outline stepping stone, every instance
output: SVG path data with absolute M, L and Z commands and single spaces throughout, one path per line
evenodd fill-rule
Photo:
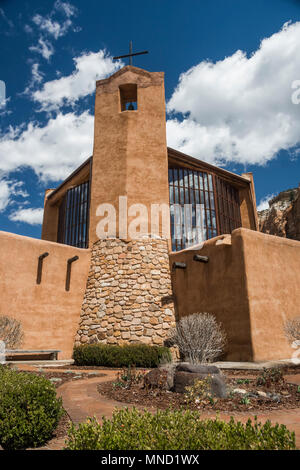
M 245 389 L 237 388 L 233 390 L 233 393 L 241 394 L 242 395 L 247 394 L 247 391 Z

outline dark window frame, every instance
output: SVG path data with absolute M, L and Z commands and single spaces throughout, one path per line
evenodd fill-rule
M 194 169 L 181 166 L 173 165 L 169 167 L 169 189 L 171 220 L 171 233 L 172 251 L 178 251 L 202 242 L 222 234 L 229 233 L 236 228 L 241 227 L 241 222 L 239 198 L 239 191 L 229 183 L 211 172 L 200 169 Z M 183 223 L 184 215 L 187 211 L 191 221 L 190 230 L 193 234 L 192 240 L 188 240 L 186 228 Z M 192 204 L 191 210 L 184 204 Z M 181 238 L 177 237 L 181 234 Z
M 219 216 L 220 234 L 230 233 L 235 229 L 242 226 L 240 210 L 240 205 L 239 192 L 236 188 L 226 181 L 220 177 L 216 177 L 216 191 L 218 203 L 219 211 L 218 209 Z
M 86 181 L 78 185 L 67 190 L 62 199 L 59 209 L 59 211 L 57 242 L 79 248 L 87 248 L 89 241 L 89 219 L 90 197 L 90 181 Z

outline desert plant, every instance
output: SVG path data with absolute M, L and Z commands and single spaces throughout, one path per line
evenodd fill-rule
M 285 324 L 284 325 L 284 331 L 288 340 L 292 341 L 300 341 L 300 316 L 299 316 L 292 319 L 287 320 Z
M 189 403 L 197 404 L 204 401 L 209 400 L 212 398 L 211 389 L 211 376 L 207 376 L 206 378 L 200 379 L 195 380 L 194 384 L 185 388 L 186 389 L 185 398 L 186 402 Z
M 145 374 L 144 372 L 141 372 L 137 370 L 135 366 L 130 366 L 128 367 L 123 367 L 123 370 L 117 374 L 117 378 L 115 382 L 113 384 L 114 388 L 123 388 L 130 389 L 132 386 L 143 382 Z
M 6 347 L 11 349 L 16 348 L 22 344 L 23 336 L 22 328 L 20 322 L 13 318 L 6 316 L 0 316 L 0 340 L 4 342 Z
M 192 363 L 211 362 L 221 355 L 224 350 L 226 343 L 226 335 L 221 326 L 212 314 L 206 313 L 196 313 L 180 319 L 175 328 L 170 332 L 171 341 L 178 346 L 180 352 L 184 359 Z
M 52 435 L 53 431 L 56 427 L 63 412 L 61 399 L 56 399 L 56 390 L 49 380 L 31 373 L 12 370 L 5 366 L 0 366 L 0 445 L 7 450 L 11 450 L 24 449 L 30 447 L 36 447 L 45 443 Z
M 73 357 L 76 365 L 85 366 L 127 367 L 131 366 L 152 368 L 158 366 L 162 358 L 166 359 L 167 356 L 171 362 L 171 355 L 170 351 L 167 347 L 157 346 L 152 346 L 144 344 L 130 344 L 121 346 L 117 345 L 97 344 L 89 344 L 75 347 L 73 353 Z
M 90 419 L 83 423 L 71 426 L 66 443 L 66 449 L 71 450 L 183 450 L 288 450 L 295 449 L 295 434 L 291 432 L 283 425 L 272 425 L 269 420 L 264 424 L 258 423 L 256 417 L 253 423 L 250 418 L 247 423 L 236 422 L 233 418 L 227 423 L 217 418 L 215 419 L 201 420 L 200 412 L 187 410 L 160 410 L 155 413 L 138 411 L 134 408 L 130 410 L 126 409 L 116 410 L 111 419 L 103 418 L 102 424 L 98 423 L 95 418 Z
M 269 369 L 263 368 L 263 369 L 257 377 L 256 382 L 257 386 L 265 386 L 269 388 L 272 384 L 285 382 L 284 381 L 283 373 L 281 369 L 277 367 L 273 368 Z

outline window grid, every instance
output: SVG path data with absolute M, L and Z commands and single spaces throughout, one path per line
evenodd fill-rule
M 80 248 L 86 248 L 88 244 L 88 227 L 89 205 L 89 181 L 88 181 L 68 190 L 65 195 L 60 206 L 59 211 L 58 236 L 58 242 Z
M 213 180 L 213 175 L 200 171 L 193 170 L 185 168 L 169 168 L 169 180 L 170 202 L 172 245 L 172 250 L 176 251 L 201 242 L 210 238 L 217 236 L 218 232 L 217 227 L 217 217 L 215 205 L 215 190 Z
M 222 179 L 216 176 L 216 190 L 218 202 L 219 212 L 220 234 L 231 233 L 235 229 L 242 226 L 241 220 L 239 194 L 238 190 Z

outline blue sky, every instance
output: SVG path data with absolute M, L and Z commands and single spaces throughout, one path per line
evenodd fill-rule
M 164 71 L 167 107 L 167 135 L 169 145 L 204 160 L 221 165 L 234 172 L 253 171 L 258 202 L 285 189 L 298 186 L 300 179 L 300 104 L 292 102 L 292 84 L 300 80 L 300 0 L 218 0 L 211 2 L 200 0 L 133 0 L 109 2 L 98 0 L 81 1 L 43 0 L 0 0 L 0 79 L 6 83 L 6 102 L 0 108 L 0 229 L 39 238 L 41 229 L 40 223 L 45 189 L 54 187 L 92 153 L 94 82 L 116 71 L 123 64 L 112 62 L 112 56 L 127 53 L 129 40 L 133 40 L 134 50 L 149 50 L 151 54 L 136 58 L 134 64 L 151 71 Z

